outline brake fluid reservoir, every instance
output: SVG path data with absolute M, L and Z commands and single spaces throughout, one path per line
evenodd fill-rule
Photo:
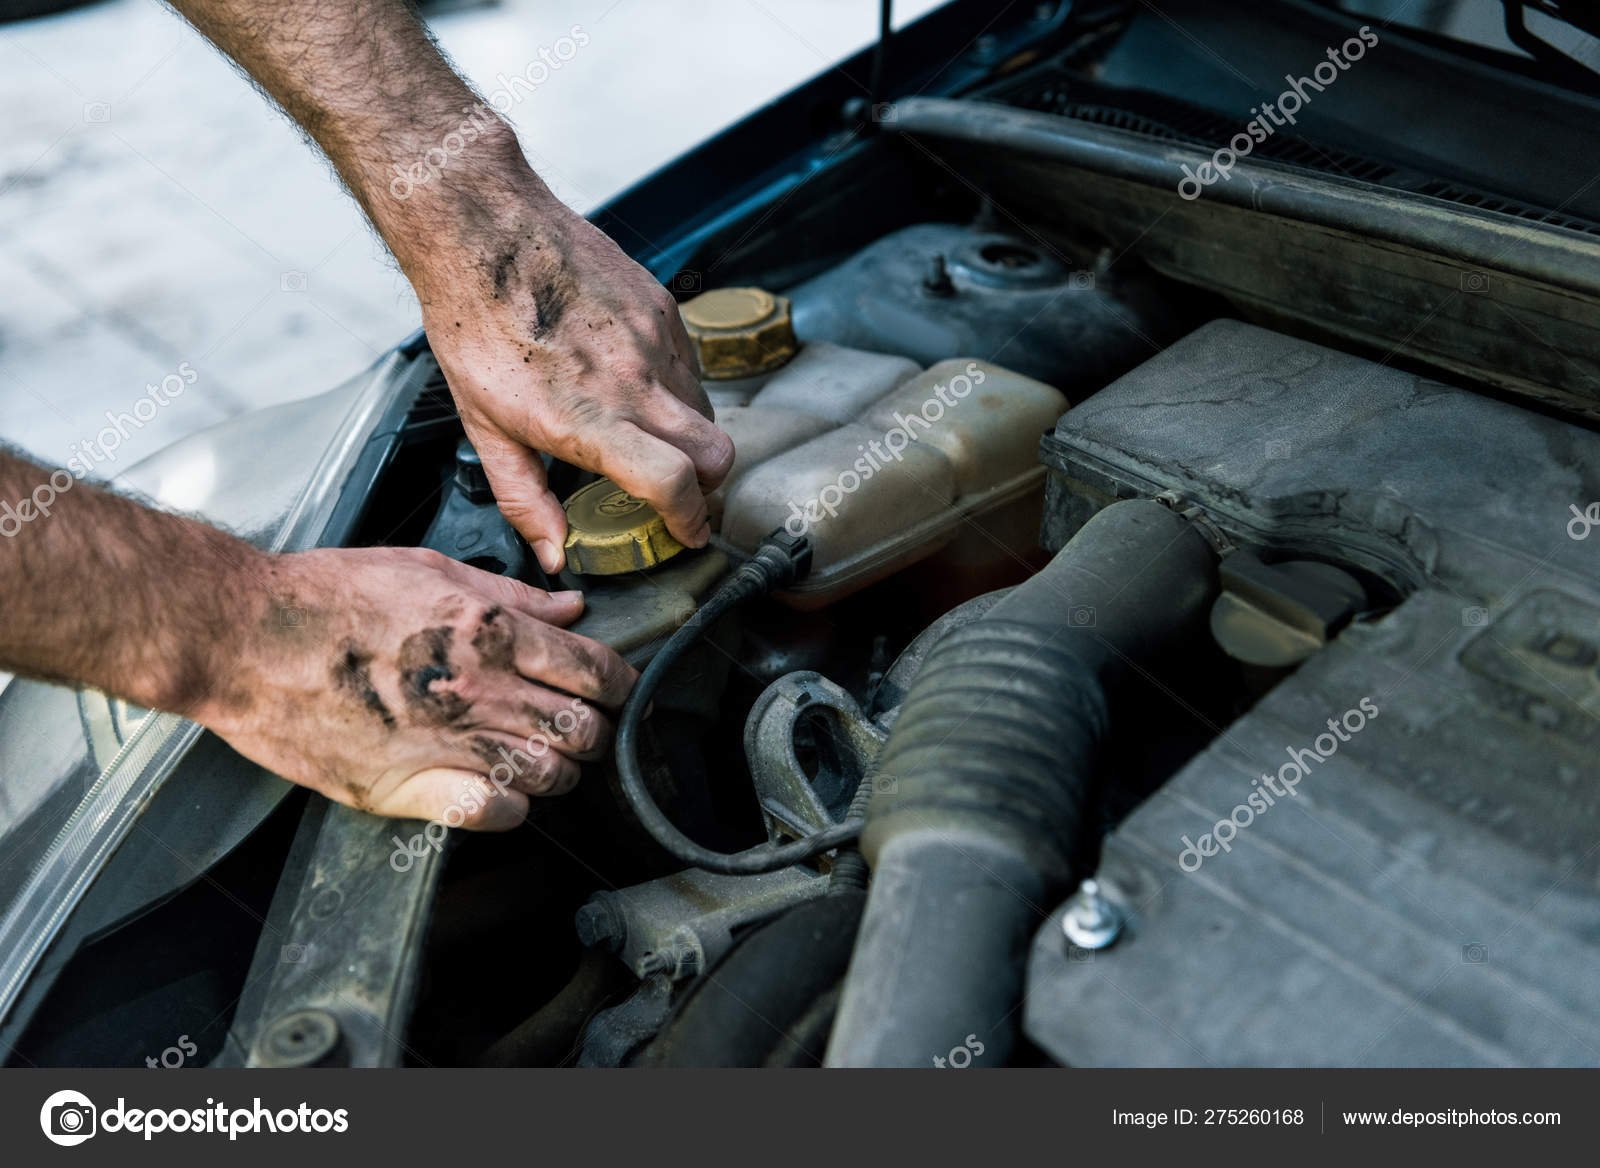
M 814 562 L 810 574 L 783 598 L 805 609 L 827 604 L 943 548 L 962 531 L 990 523 L 1006 529 L 1003 541 L 986 540 L 988 557 L 1014 561 L 1018 510 L 1035 532 L 1044 472 L 1037 459 L 1038 437 L 1068 409 L 1065 396 L 1054 388 L 985 361 L 958 359 L 941 362 L 895 387 L 859 411 L 854 420 L 746 468 L 728 494 L 721 525 L 722 538 L 738 550 L 750 551 L 776 527 L 811 536 Z M 755 416 L 766 391 L 747 410 Z

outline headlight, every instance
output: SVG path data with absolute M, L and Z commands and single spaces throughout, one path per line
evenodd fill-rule
M 0 692 L 0 930 L 0 1022 L 6 1018 L 35 965 L 152 798 L 199 736 L 203 728 L 176 715 L 142 711 L 99 694 L 17 679 Z M 273 552 L 295 550 L 323 543 L 345 482 L 399 394 L 416 386 L 416 360 L 396 351 L 367 371 L 327 394 L 251 414 L 188 437 L 130 469 L 121 481 L 167 508 L 196 513 Z

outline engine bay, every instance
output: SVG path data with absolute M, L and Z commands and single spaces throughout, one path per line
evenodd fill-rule
M 906 100 L 877 140 L 902 146 L 889 170 L 865 160 L 766 216 L 698 238 L 673 286 L 737 462 L 710 500 L 712 546 L 686 551 L 651 528 L 632 498 L 558 462 L 550 486 L 570 503 L 569 570 L 549 579 L 502 516 L 424 339 L 403 352 L 394 404 L 350 515 L 349 544 L 419 545 L 535 586 L 584 591 L 583 632 L 645 669 L 672 649 L 635 736 L 507 836 L 472 835 L 275 792 L 212 862 L 215 882 L 262 920 L 225 969 L 183 948 L 203 887 L 121 905 L 140 927 L 88 931 L 36 992 L 16 1048 L 33 1062 L 129 1061 L 182 1016 L 219 1066 L 771 1066 L 1563 1065 L 1592 1062 L 1600 1034 L 1590 1006 L 1600 933 L 1600 792 L 1592 759 L 1600 694 L 1600 588 L 1588 536 L 1600 510 L 1600 451 L 1592 367 L 1600 227 L 1554 221 L 1534 200 L 1495 207 L 1348 153 L 1280 166 L 1268 150 L 1205 199 L 1185 203 L 1169 187 L 1177 163 L 1208 158 L 1213 127 L 1173 97 L 1133 86 L 1112 57 L 1090 84 L 1055 62 L 1020 70 L 977 101 Z M 640 792 L 700 856 L 807 855 L 743 873 L 695 863 L 640 811 Z M 793 570 L 723 607 L 722 591 L 776 547 Z M 101 1007 L 94 968 L 141 971 L 143 992 Z M 981 198 L 917 154 L 925 142 L 986 180 Z M 221 774 L 227 749 L 208 741 L 190 769 Z
M 1106 644 L 1144 644 L 1152 624 L 1173 624 L 1085 716 L 1100 741 L 1075 758 L 1071 729 L 1050 725 L 1073 696 L 1048 677 L 1035 725 L 1006 716 L 973 746 L 1003 759 L 1020 750 L 1085 782 L 1075 819 L 1050 823 L 1054 860 L 983 854 L 1024 914 L 1025 952 L 992 931 L 1007 912 L 941 862 L 931 891 L 917 868 L 865 871 L 841 852 L 753 876 L 682 867 L 630 815 L 610 763 L 513 840 L 463 838 L 416 848 L 335 808 L 314 845 L 319 856 L 296 902 L 315 953 L 317 898 L 381 856 L 410 877 L 394 909 L 427 931 L 402 1058 L 501 1065 L 816 1065 L 828 1061 L 1106 1064 L 1568 1061 L 1594 1041 L 1583 997 L 1595 798 L 1585 782 L 1597 609 L 1564 501 L 1594 495 L 1595 435 L 1577 424 L 1248 323 L 1202 317 L 1194 299 L 1162 301 L 1159 279 L 1096 278 L 1094 262 L 985 225 L 920 224 L 891 235 L 806 283 L 705 314 L 735 332 L 783 322 L 753 349 L 772 368 L 706 382 L 740 459 L 716 501 L 716 546 L 615 575 L 569 576 L 591 605 L 579 627 L 645 661 L 774 530 L 811 539 L 815 561 L 805 581 L 720 619 L 661 683 L 639 750 L 650 793 L 682 832 L 723 853 L 804 839 L 874 805 L 917 804 L 917 776 L 883 771 L 882 755 L 936 646 L 983 629 L 1006 598 L 1119 504 L 1153 505 L 1175 524 L 1153 547 L 1189 539 L 1187 581 L 1156 573 L 1136 631 L 1119 640 L 1089 581 L 1057 586 L 1056 618 Z M 422 542 L 535 579 L 538 571 L 471 476 L 471 451 L 438 419 L 432 476 L 447 486 Z M 1419 1010 L 1386 1009 L 1514 936 L 1524 960 L 1495 964 L 1496 994 L 1479 985 Z M 840 1028 L 883 1029 L 907 999 L 924 1000 L 950 1036 L 852 1050 Z M 299 966 L 281 966 L 260 1014 L 297 1017 L 335 1004 Z M 408 945 L 376 929 L 366 991 L 403 1009 Z M 542 1007 L 516 1018 L 471 989 L 489 969 L 517 970 Z M 868 971 L 876 991 L 851 1000 L 868 928 L 892 936 L 893 967 Z M 1023 820 L 1051 806 L 1038 791 L 971 790 L 972 817 L 1015 798 Z M 981 683 L 944 712 L 934 757 L 985 707 Z M 235 1026 L 239 1062 L 304 1061 L 301 1045 L 279 1054 Z M 1574 894 L 1546 896 L 1536 917 L 1506 904 L 1566 872 Z M 870 889 L 923 907 L 871 925 Z M 1339 994 L 1341 1018 L 1373 1018 L 1371 1033 L 1309 1003 L 1311 990 Z M 1112 540 L 1082 569 L 1098 580 L 1125 546 Z M 1223 986 L 1258 986 L 1222 1014 Z M 966 858 L 995 844 L 981 837 L 957 845 Z M 437 411 L 437 382 L 417 399 Z

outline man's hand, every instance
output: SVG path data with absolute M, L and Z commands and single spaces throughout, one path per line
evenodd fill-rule
M 453 248 L 431 248 L 412 269 L 432 347 L 451 386 L 466 428 L 507 518 L 531 543 L 543 567 L 552 571 L 562 566 L 565 517 L 559 502 L 548 490 L 540 450 L 605 475 L 655 507 L 680 543 L 700 547 L 710 539 L 705 494 L 721 482 L 733 460 L 733 444 L 713 423 L 689 340 L 671 295 L 603 234 L 550 196 L 529 172 L 520 191 L 492 210 L 488 225 Z
M 577 784 L 580 761 L 596 758 L 610 745 L 609 711 L 622 704 L 637 674 L 610 649 L 560 628 L 582 613 L 582 597 L 575 593 L 549 594 L 420 549 L 319 550 L 264 560 L 259 587 L 244 590 L 260 598 L 241 634 L 242 653 L 224 664 L 228 675 L 188 712 L 244 754 L 278 774 L 357 808 L 391 816 L 438 819 L 451 825 L 499 831 L 521 823 L 531 796 L 563 794 Z
M 512 131 L 454 73 L 403 0 L 288 0 L 258 5 L 226 0 L 172 0 L 174 7 L 253 76 L 321 146 L 388 245 L 419 295 L 427 332 L 503 511 L 550 571 L 564 563 L 565 514 L 546 486 L 540 451 L 605 474 L 656 507 L 679 542 L 700 547 L 710 538 L 703 492 L 719 484 L 734 460 L 731 440 L 713 425 L 686 335 L 671 297 L 600 232 L 561 204 L 526 164 Z
M 580 595 L 541 591 L 416 548 L 330 549 L 274 556 L 195 520 L 151 510 L 0 450 L 0 500 L 18 504 L 12 529 L 0 533 L 0 590 L 7 616 L 0 624 L 0 670 L 98 688 L 147 707 L 179 713 L 211 728 L 248 758 L 341 802 L 380 813 L 490 830 L 514 827 L 526 815 L 529 795 L 560 794 L 577 781 L 579 761 L 596 757 L 610 743 L 610 716 L 632 687 L 636 673 L 610 649 L 564 629 L 584 608 Z

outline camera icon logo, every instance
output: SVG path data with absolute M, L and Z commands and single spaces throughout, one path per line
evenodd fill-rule
M 1462 624 L 1466 627 L 1485 627 L 1489 622 L 1489 613 L 1487 609 L 1480 606 L 1470 606 L 1462 609 Z
M 1487 273 L 1479 271 L 1465 271 L 1460 274 L 1460 290 L 1465 293 L 1479 293 L 1488 291 L 1490 286 L 1490 278 Z
M 1068 614 L 1069 624 L 1076 627 L 1094 627 L 1096 623 L 1096 610 L 1093 606 L 1083 605 L 1069 607 Z
M 87 123 L 108 123 L 111 119 L 111 105 L 103 101 L 93 101 L 83 104 L 83 120 Z
M 697 271 L 686 268 L 677 272 L 672 279 L 671 284 L 672 290 L 679 293 L 699 293 L 702 289 L 702 275 Z
M 1096 286 L 1096 276 L 1093 271 L 1085 269 L 1071 272 L 1068 277 L 1068 288 L 1079 291 L 1093 291 Z
M 306 273 L 292 269 L 281 274 L 280 279 L 280 291 L 294 293 L 302 293 L 306 291 L 308 286 L 308 281 Z
M 894 104 L 885 102 L 874 105 L 871 112 L 872 122 L 879 124 L 892 124 L 898 121 L 898 113 Z
M 1480 943 L 1469 943 L 1462 946 L 1462 962 L 1466 964 L 1484 964 L 1488 962 L 1489 953 L 1487 945 Z
M 40 1121 L 44 1136 L 59 1146 L 75 1146 L 94 1136 L 97 1130 L 97 1108 L 87 1097 L 77 1091 L 63 1090 L 54 1093 L 48 1097 L 41 1108 Z

